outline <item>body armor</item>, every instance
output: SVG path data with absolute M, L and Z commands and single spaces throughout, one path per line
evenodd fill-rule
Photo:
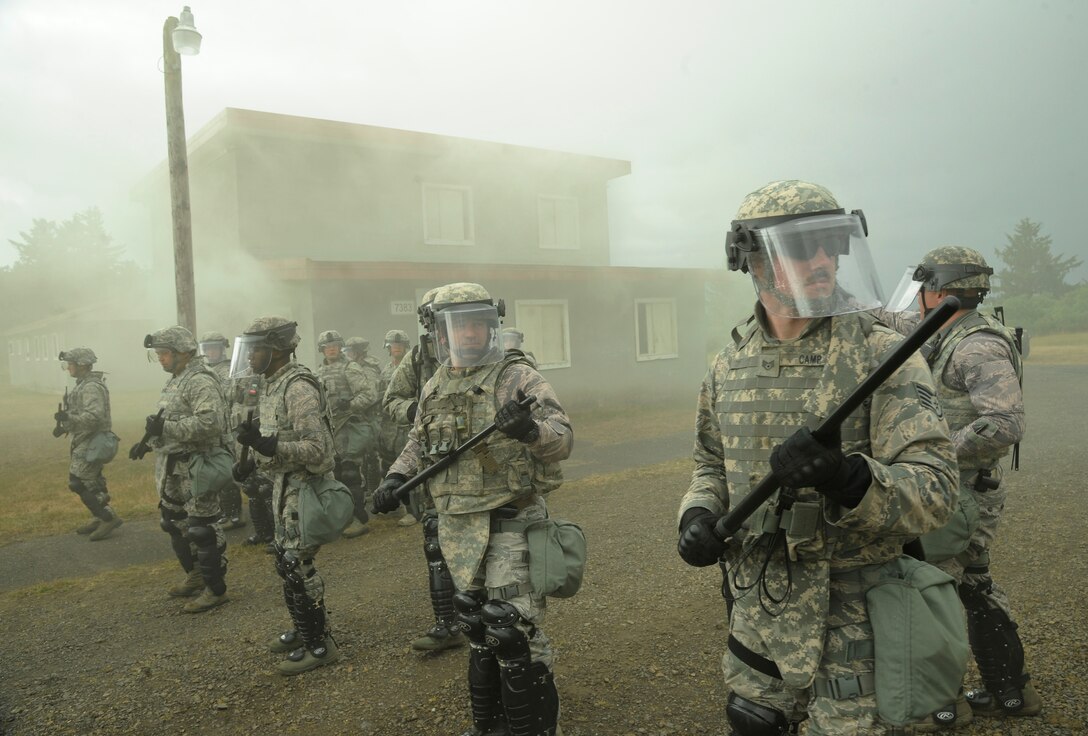
M 112 431 L 112 426 L 108 388 L 106 387 L 103 372 L 93 371 L 77 381 L 73 390 L 69 393 L 67 411 L 72 415 L 78 415 L 87 411 L 86 406 L 88 402 L 88 392 L 101 391 L 105 393 L 104 413 L 93 426 L 81 427 L 76 431 L 72 431 L 72 447 L 80 445 L 88 441 L 98 433 Z
M 321 395 L 321 411 L 325 412 L 325 400 L 321 385 L 316 376 L 308 369 L 296 363 L 289 363 L 281 374 L 266 383 L 260 397 L 258 412 L 261 419 L 261 434 L 267 436 L 278 435 L 280 442 L 294 442 L 299 440 L 298 432 L 290 428 L 286 398 L 287 390 L 291 383 L 297 380 L 308 381 Z M 278 474 L 285 474 L 304 470 L 312 475 L 323 475 L 334 468 L 334 459 L 330 453 L 319 466 L 303 465 L 284 459 L 279 455 L 269 458 L 256 454 L 260 474 L 269 477 Z
M 542 463 L 534 458 L 524 444 L 496 432 L 470 452 L 462 454 L 456 462 L 429 482 L 428 487 L 439 513 L 462 514 L 493 509 L 534 492 L 545 494 L 562 483 L 559 463 Z M 421 465 L 426 468 L 493 422 L 498 408 L 495 393 L 499 378 L 506 367 L 523 359 L 511 356 L 501 362 L 466 371 L 461 375 L 453 375 L 447 367 L 439 367 L 438 380 L 434 381 L 420 408 Z
M 186 395 L 186 385 L 198 375 L 205 375 L 213 381 L 220 398 L 220 407 L 218 412 L 217 423 L 220 432 L 218 436 L 197 444 L 177 441 L 167 441 L 161 436 L 153 439 L 150 444 L 163 456 L 181 453 L 206 452 L 219 445 L 228 446 L 226 433 L 229 422 L 227 403 L 224 386 L 216 374 L 207 367 L 202 356 L 194 356 L 180 375 L 171 377 L 161 391 L 158 407 L 164 410 L 163 417 L 166 421 L 177 421 L 193 416 Z

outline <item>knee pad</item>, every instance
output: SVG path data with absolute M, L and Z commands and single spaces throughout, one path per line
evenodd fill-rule
M 87 492 L 87 488 L 82 480 L 73 474 L 69 474 L 68 482 L 68 486 L 70 490 L 78 495 L 82 496 Z
M 457 614 L 457 626 L 468 638 L 473 646 L 485 645 L 485 628 L 482 616 L 482 608 L 485 598 L 485 593 L 481 590 L 455 592 L 452 601 Z
M 212 526 L 214 520 L 207 517 L 191 517 L 190 524 L 188 530 L 188 537 L 191 542 L 199 548 L 217 547 L 217 538 L 215 530 Z
M 183 511 L 174 511 L 160 506 L 160 528 L 172 536 L 182 537 L 182 530 L 177 526 L 177 522 L 187 518 L 187 513 Z
M 1020 688 L 1028 681 L 1024 673 L 1025 660 L 1023 646 L 1017 631 L 1017 626 L 1003 610 L 986 605 L 967 607 L 967 620 L 968 638 L 983 682 L 988 690 L 994 693 L 1001 693 L 1013 688 Z
M 357 489 L 361 487 L 363 479 L 358 464 L 351 461 L 342 460 L 339 465 L 338 475 L 334 472 L 338 480 L 350 489 Z
M 485 641 L 499 659 L 504 662 L 518 662 L 527 666 L 530 660 L 530 652 L 527 636 L 516 625 L 522 618 L 513 604 L 500 600 L 490 600 L 482 606 L 482 619 L 485 626 Z
M 790 733 L 790 723 L 784 713 L 739 696 L 734 692 L 729 695 L 726 708 L 727 718 L 735 734 L 739 736 L 784 736 Z

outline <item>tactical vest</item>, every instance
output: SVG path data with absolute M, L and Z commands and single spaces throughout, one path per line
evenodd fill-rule
M 322 475 L 334 467 L 331 432 L 328 425 L 326 401 L 321 382 L 309 369 L 296 363 L 289 363 L 281 374 L 261 390 L 258 411 L 261 418 L 261 435 L 266 436 L 278 435 L 280 442 L 297 442 L 300 437 L 299 432 L 291 428 L 286 400 L 287 391 L 290 385 L 298 379 L 311 384 L 319 394 L 319 410 L 322 416 L 322 431 L 331 433 L 326 439 L 330 452 L 320 465 L 305 465 L 283 459 L 279 454 L 267 459 L 256 452 L 255 455 L 262 473 L 267 476 L 297 472 L 304 470 L 315 475 Z
M 1000 338 L 1008 345 L 1017 377 L 1022 378 L 1022 361 L 1010 331 L 994 317 L 977 311 L 973 311 L 964 315 L 952 325 L 938 345 L 936 351 L 929 359 L 938 391 L 939 399 L 951 434 L 979 419 L 979 415 L 972 403 L 968 392 L 950 387 L 945 381 L 945 371 L 958 345 L 968 336 L 981 332 L 992 334 Z M 998 450 L 978 453 L 972 456 L 957 456 L 961 474 L 971 474 L 980 469 L 994 467 L 1011 450 L 1008 446 Z
M 344 402 L 349 402 L 353 399 L 354 395 L 347 377 L 347 370 L 351 362 L 342 357 L 330 362 L 326 361 L 323 365 L 319 367 L 317 375 L 324 388 L 324 393 L 331 407 L 334 420 L 340 420 L 351 414 L 337 414 L 335 408 Z
M 563 480 L 558 462 L 546 463 L 536 460 L 525 445 L 496 431 L 486 441 L 460 456 L 456 462 L 429 482 L 428 487 L 438 511 L 453 514 L 468 513 L 489 510 L 534 493 L 545 494 L 558 487 Z M 494 422 L 498 407 L 495 392 L 502 374 L 510 365 L 526 362 L 520 357 L 509 357 L 500 362 L 469 371 L 464 375 L 453 375 L 447 367 L 440 367 L 433 384 L 420 403 L 421 466 L 425 468 Z
M 254 375 L 250 371 L 246 374 L 233 379 L 232 417 L 236 426 L 247 419 L 251 410 L 254 419 L 259 418 L 259 405 L 263 378 L 260 374 Z
M 88 397 L 87 391 L 100 390 L 105 393 L 105 411 L 104 416 L 100 417 L 94 426 L 82 429 L 77 433 L 73 433 L 72 442 L 78 444 L 101 432 L 107 432 L 112 430 L 112 425 L 109 392 L 105 383 L 103 371 L 92 371 L 81 379 L 77 380 L 76 385 L 67 398 L 69 403 L 67 409 L 70 413 L 75 414 L 84 412 Z
M 168 421 L 176 421 L 192 416 L 192 411 L 185 393 L 189 383 L 196 375 L 203 374 L 209 376 L 213 381 L 219 400 L 216 420 L 221 432 L 217 437 L 201 441 L 197 444 L 176 441 L 166 442 L 160 437 L 152 441 L 157 450 L 162 453 L 171 454 L 186 452 L 206 452 L 217 446 L 229 446 L 229 410 L 223 382 L 206 364 L 202 356 L 194 356 L 179 377 L 175 376 L 170 379 L 162 390 L 158 404 L 159 409 L 164 409 L 163 418 Z
M 718 377 L 716 407 L 724 453 L 724 468 L 732 506 L 747 494 L 771 471 L 769 460 L 771 450 L 804 425 L 814 429 L 868 374 L 874 362 L 867 341 L 876 320 L 866 313 L 842 315 L 814 326 L 806 335 L 788 342 L 766 342 L 758 325 L 751 321 L 746 336 L 734 329 L 734 347 L 726 352 L 727 365 L 724 375 Z M 787 541 L 800 552 L 825 557 L 832 553 L 826 538 L 838 533 L 824 522 L 822 498 L 812 489 L 802 489 L 791 511 L 780 518 L 774 515 L 777 494 L 752 515 L 744 526 L 756 535 L 782 528 L 787 531 Z M 870 455 L 868 401 L 848 417 L 841 428 L 844 453 L 861 452 Z

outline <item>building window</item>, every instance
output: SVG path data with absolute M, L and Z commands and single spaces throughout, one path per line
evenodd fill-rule
M 638 361 L 678 358 L 676 307 L 675 299 L 637 299 L 635 303 L 636 307 L 636 353 Z
M 548 196 L 541 195 L 538 200 L 539 243 L 541 249 L 564 249 L 573 250 L 580 248 L 579 229 L 579 213 L 578 200 L 570 197 Z
M 517 328 L 525 334 L 522 350 L 533 355 L 539 369 L 564 368 L 571 366 L 570 351 L 568 304 L 566 300 L 520 300 L 515 303 Z
M 471 245 L 475 243 L 472 192 L 471 187 L 449 185 L 423 184 L 424 238 L 426 244 L 441 245 Z

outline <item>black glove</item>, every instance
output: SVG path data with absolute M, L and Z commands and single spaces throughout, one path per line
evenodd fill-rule
M 252 459 L 248 459 L 244 462 L 239 461 L 233 464 L 232 469 L 232 476 L 235 481 L 243 484 L 256 468 L 256 464 Z
M 726 547 L 726 543 L 718 538 L 713 532 L 717 517 L 713 512 L 700 506 L 686 511 L 681 523 L 682 531 L 678 544 L 678 553 L 687 564 L 696 567 L 706 567 L 718 562 Z
M 53 428 L 52 433 L 54 437 L 58 438 L 65 434 L 66 430 L 58 426 Z
M 503 405 L 496 414 L 495 419 L 496 428 L 505 435 L 520 442 L 527 443 L 534 441 L 539 437 L 539 428 L 531 416 L 530 408 L 520 406 L 518 402 L 525 399 L 525 393 L 519 388 L 516 400 L 510 400 Z
M 162 435 L 165 423 L 165 417 L 160 414 L 155 415 L 148 415 L 145 421 L 145 433 L 149 435 L 149 437 L 158 437 Z
M 801 428 L 772 450 L 769 465 L 784 487 L 795 488 L 813 487 L 819 493 L 845 506 L 852 508 L 858 504 L 871 483 L 871 473 L 865 460 L 859 455 L 843 456 L 841 444 L 841 434 L 838 429 L 823 443 L 817 440 L 808 428 Z
M 249 422 L 244 422 L 240 427 L 236 437 L 237 441 L 241 444 L 252 448 L 266 457 L 271 457 L 275 455 L 278 444 L 278 435 L 268 436 L 263 436 L 260 431 L 260 422 L 259 418 Z
M 61 410 L 54 413 L 54 420 L 58 422 L 68 421 L 69 415 L 67 411 Z
M 400 501 L 396 494 L 399 489 L 407 481 L 407 477 L 398 473 L 390 473 L 376 488 L 373 495 L 373 509 L 375 513 L 388 513 L 396 510 L 400 505 Z
M 135 443 L 130 449 L 128 455 L 131 460 L 141 460 L 144 454 L 142 443 Z
M 412 402 L 409 406 L 406 412 L 408 421 L 409 423 L 413 423 L 417 413 L 418 407 L 418 402 Z

